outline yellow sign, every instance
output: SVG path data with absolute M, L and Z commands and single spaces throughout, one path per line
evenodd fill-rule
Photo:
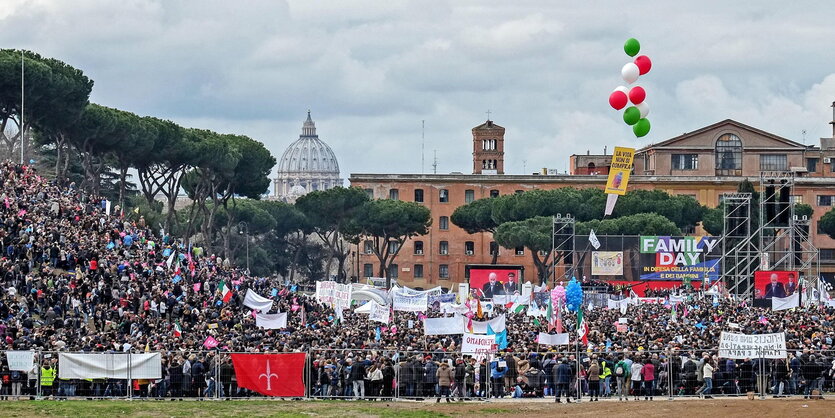
M 635 149 L 622 147 L 615 147 L 611 162 L 608 179 L 606 184 L 605 193 L 609 194 L 624 195 L 626 192 L 628 182 L 632 169 L 633 160 Z

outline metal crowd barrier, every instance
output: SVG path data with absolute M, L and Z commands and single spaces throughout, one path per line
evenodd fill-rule
M 494 355 L 476 356 L 456 352 L 408 350 L 311 349 L 306 352 L 304 375 L 306 399 L 421 400 L 488 400 L 500 398 L 553 398 L 557 393 L 575 400 L 628 398 L 641 400 L 651 397 L 655 400 L 702 397 L 835 397 L 835 351 L 789 351 L 787 359 L 766 359 L 756 358 L 735 360 L 719 358 L 717 349 L 599 351 L 560 349 L 517 352 L 502 352 Z M 61 379 L 55 370 L 58 366 L 58 351 L 35 351 L 32 371 L 7 371 L 10 379 L 0 387 L 0 395 L 12 399 L 244 399 L 264 396 L 238 386 L 229 352 L 211 351 L 161 352 L 161 379 Z M 638 364 L 653 364 L 652 380 L 633 378 L 631 367 Z M 558 381 L 557 369 L 561 363 L 566 363 L 572 372 L 567 383 Z M 599 364 L 597 378 L 588 374 L 591 362 Z M 620 361 L 630 365 L 621 376 L 615 372 Z M 711 364 L 713 379 L 705 379 L 705 364 Z M 191 374 L 183 374 L 185 361 L 191 362 Z M 452 379 L 438 379 L 438 369 L 444 367 L 444 374 Z M 2 351 L 2 365 L 8 370 L 7 355 Z

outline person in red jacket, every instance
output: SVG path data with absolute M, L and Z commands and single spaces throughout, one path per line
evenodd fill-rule
M 641 371 L 643 383 L 645 400 L 652 400 L 654 393 L 653 394 L 654 372 L 655 374 L 654 365 L 651 360 L 652 359 L 647 358 Z

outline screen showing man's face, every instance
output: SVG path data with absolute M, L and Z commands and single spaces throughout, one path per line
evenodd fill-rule
M 495 284 L 497 279 L 497 275 L 494 273 L 490 273 L 489 276 L 489 281 L 491 284 Z

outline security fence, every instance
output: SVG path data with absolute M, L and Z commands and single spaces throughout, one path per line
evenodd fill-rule
M 488 400 L 500 398 L 553 398 L 557 395 L 574 400 L 627 399 L 631 400 L 734 396 L 763 397 L 816 396 L 835 397 L 835 351 L 789 351 L 787 358 L 771 359 L 720 359 L 717 349 L 602 351 L 562 349 L 499 353 L 475 356 L 458 352 L 405 350 L 311 349 L 303 354 L 303 392 L 287 397 L 317 399 L 412 400 Z M 3 352 L 0 376 L 0 397 L 7 399 L 94 399 L 99 398 L 144 399 L 235 399 L 267 396 L 240 386 L 232 356 L 237 353 L 213 351 L 160 352 L 158 371 L 149 379 L 144 364 L 146 353 L 119 353 L 119 361 L 110 359 L 99 365 L 76 353 L 41 351 L 31 352 L 31 369 L 22 372 L 12 352 Z M 288 379 L 287 371 L 274 366 L 260 374 L 259 380 L 276 385 Z M 97 367 L 108 369 L 107 377 L 80 377 L 76 370 L 93 370 Z

